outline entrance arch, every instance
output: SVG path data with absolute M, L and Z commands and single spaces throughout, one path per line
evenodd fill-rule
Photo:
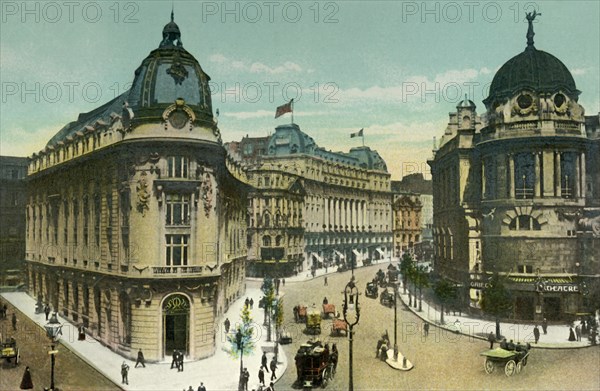
M 165 299 L 162 304 L 163 340 L 163 351 L 165 356 L 170 356 L 175 349 L 186 354 L 189 352 L 190 304 L 189 300 L 184 294 L 172 294 Z

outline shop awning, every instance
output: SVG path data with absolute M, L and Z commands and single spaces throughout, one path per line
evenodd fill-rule
M 311 253 L 313 257 L 317 259 L 317 261 L 322 262 L 323 262 L 323 258 L 317 253 L 313 253 L 315 252 Z
M 334 251 L 340 258 L 341 259 L 345 259 L 345 258 L 344 254 L 343 254 L 337 250 L 335 248 Z
M 356 256 L 358 260 L 362 260 L 362 254 L 358 251 L 355 249 L 352 250 L 352 251 Z
M 385 253 L 381 248 L 376 248 L 376 250 L 380 253 L 382 257 L 385 257 L 386 254 Z

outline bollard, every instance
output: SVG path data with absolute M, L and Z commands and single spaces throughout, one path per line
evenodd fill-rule
M 406 368 L 407 366 L 407 361 L 406 357 L 403 357 L 403 368 Z

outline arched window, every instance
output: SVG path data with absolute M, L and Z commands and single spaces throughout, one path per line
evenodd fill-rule
M 509 225 L 509 230 L 541 230 L 541 226 L 538 220 L 529 215 L 520 215 L 514 218 L 513 218 Z
M 270 216 L 269 214 L 265 212 L 264 217 L 264 226 L 266 227 L 270 227 Z
M 275 241 L 275 245 L 278 247 L 282 245 L 282 237 L 281 235 L 277 235 Z
M 262 237 L 263 247 L 270 247 L 271 245 L 271 237 L 268 235 L 266 235 Z

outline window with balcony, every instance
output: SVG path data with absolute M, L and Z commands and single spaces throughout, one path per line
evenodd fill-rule
M 179 156 L 172 156 L 167 158 L 168 162 L 168 167 L 167 176 L 171 178 L 188 178 L 189 170 L 189 160 L 187 157 Z
M 166 235 L 166 266 L 176 266 L 187 265 L 189 248 L 189 235 Z
M 172 194 L 166 194 L 166 225 L 190 225 L 190 195 Z
M 566 152 L 561 154 L 561 158 L 560 162 L 561 168 L 560 167 L 561 177 L 561 194 L 562 198 L 575 198 L 576 174 L 576 168 L 577 158 L 576 153 L 572 152 Z
M 528 199 L 533 198 L 535 182 L 535 156 L 531 153 L 521 153 L 515 154 L 514 161 L 515 198 L 522 199 Z

